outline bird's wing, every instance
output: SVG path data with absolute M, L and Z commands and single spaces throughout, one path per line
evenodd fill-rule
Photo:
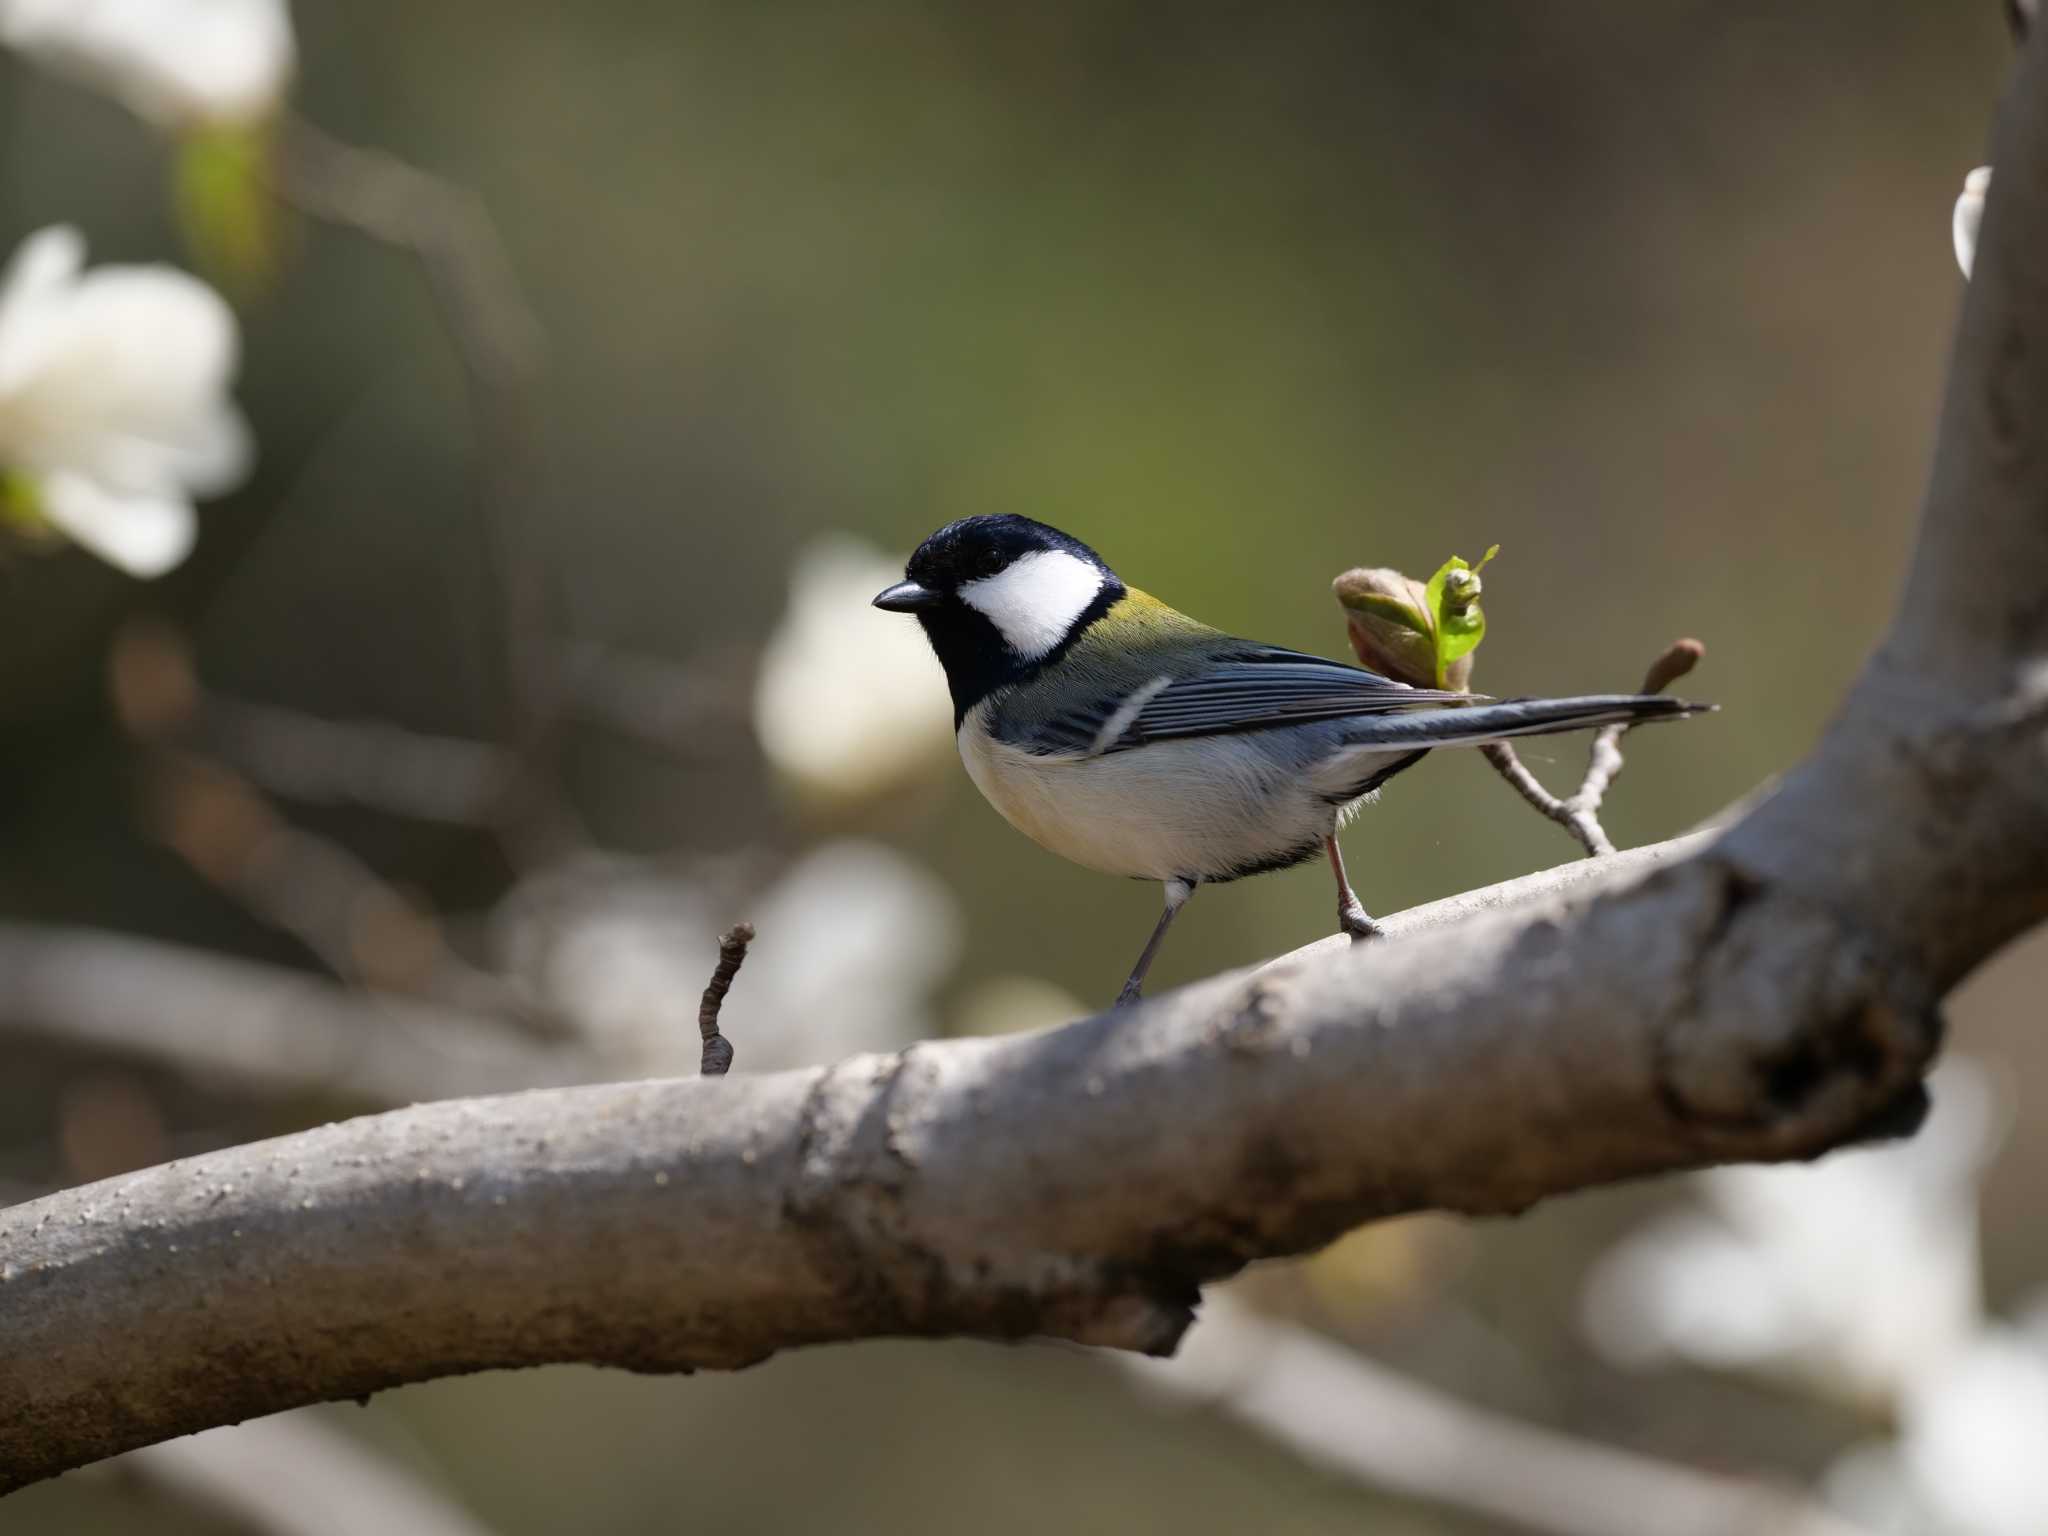
M 1276 647 L 1245 644 L 1211 654 L 1198 668 L 1157 676 L 1134 689 L 1109 692 L 1081 708 L 1068 710 L 1042 730 L 1041 740 L 1057 749 L 1094 755 L 1131 749 L 1153 741 L 1243 732 L 1311 721 L 1385 713 L 1433 703 L 1469 702 L 1472 695 L 1412 687 L 1360 668 Z

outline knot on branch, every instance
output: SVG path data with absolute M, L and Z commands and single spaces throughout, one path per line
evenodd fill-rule
M 1658 1087 L 1669 1112 L 1712 1147 L 1722 1142 L 1755 1157 L 1760 1133 L 1778 1155 L 1815 1155 L 1852 1138 L 1910 1132 L 1925 1108 L 1923 1077 L 1941 1037 L 1942 1021 L 1933 984 L 1837 917 L 1720 859 L 1708 857 L 1695 874 L 1712 880 L 1684 1022 L 1659 1037 Z
M 927 1191 L 935 1144 L 948 1136 L 975 1134 L 974 1125 L 957 1123 L 942 1106 L 979 1093 L 951 1079 L 960 1058 L 912 1046 L 890 1056 L 858 1056 L 823 1070 L 810 1087 L 799 1117 L 796 1174 L 782 1208 L 786 1221 L 805 1238 L 812 1266 L 866 1335 L 973 1335 L 1010 1338 L 1041 1336 L 1156 1354 L 1169 1353 L 1192 1321 L 1196 1295 L 1186 1283 L 1157 1288 L 1126 1265 L 1099 1256 L 1054 1252 L 1006 1241 L 1007 1223 L 978 1223 L 980 1250 L 968 1253 L 945 1235 L 960 1217 Z

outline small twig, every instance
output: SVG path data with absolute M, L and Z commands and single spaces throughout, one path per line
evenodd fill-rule
M 1564 826 L 1581 843 L 1589 856 L 1610 854 L 1616 851 L 1595 817 L 1577 815 L 1570 803 L 1552 795 L 1521 762 L 1510 744 L 1498 741 L 1481 747 L 1481 754 L 1533 809 Z M 1600 741 L 1596 738 L 1594 749 L 1597 754 Z
M 1577 790 L 1563 800 L 1551 794 L 1523 765 L 1510 742 L 1491 743 L 1480 750 L 1486 759 L 1532 808 L 1563 826 L 1583 845 L 1589 857 L 1612 854 L 1615 850 L 1597 816 L 1605 794 L 1625 764 L 1619 741 L 1631 725 L 1624 723 L 1602 727 L 1593 738 L 1587 770 Z M 1690 637 L 1673 642 L 1648 668 L 1640 692 L 1659 693 L 1674 681 L 1690 672 L 1704 656 L 1704 645 Z
M 700 1075 L 723 1075 L 729 1070 L 734 1056 L 733 1045 L 719 1032 L 719 1019 L 724 999 L 745 959 L 748 948 L 756 935 L 751 923 L 739 922 L 720 936 L 718 962 L 703 994 L 699 1012 L 699 1025 L 703 1043 Z

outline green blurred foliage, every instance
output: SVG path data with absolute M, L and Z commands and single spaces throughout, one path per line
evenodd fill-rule
M 270 159 L 274 153 L 270 124 L 231 124 L 196 130 L 183 138 L 175 153 L 172 190 L 175 213 L 192 266 L 229 294 L 248 300 L 260 299 L 275 279 L 281 259 L 284 219 L 271 187 Z

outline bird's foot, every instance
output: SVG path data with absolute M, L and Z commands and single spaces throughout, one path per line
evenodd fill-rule
M 1134 979 L 1125 984 L 1112 1006 L 1112 1010 L 1119 1010 L 1133 1006 L 1142 1000 L 1141 984 Z
M 1354 900 L 1350 902 L 1340 904 L 1338 916 L 1341 931 L 1350 935 L 1354 942 L 1386 936 L 1383 928 L 1368 915 L 1361 904 Z

